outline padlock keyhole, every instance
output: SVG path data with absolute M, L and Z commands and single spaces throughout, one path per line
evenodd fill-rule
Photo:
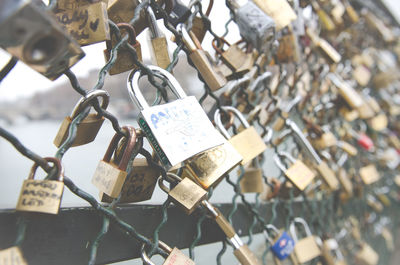
M 35 64 L 39 64 L 47 61 L 54 57 L 56 53 L 57 49 L 57 39 L 53 36 L 48 35 L 41 38 L 40 38 L 33 43 L 33 45 L 29 46 L 28 50 L 25 54 L 26 60 L 31 63 Z

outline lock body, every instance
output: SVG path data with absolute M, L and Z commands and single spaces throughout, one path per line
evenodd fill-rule
M 0 264 L 8 265 L 8 264 L 12 265 L 16 264 L 17 265 L 28 265 L 25 259 L 24 258 L 22 253 L 19 247 L 18 246 L 14 246 L 9 248 L 1 250 L 0 251 Z
M 300 264 L 305 263 L 321 255 L 321 251 L 316 242 L 316 238 L 313 236 L 308 236 L 308 237 L 301 239 L 297 242 L 296 243 L 294 247 L 294 252 L 297 260 Z
M 186 163 L 185 167 L 189 172 L 188 176 L 192 178 L 195 182 L 201 185 L 204 189 L 208 189 L 217 185 L 223 178 L 229 172 L 241 162 L 242 158 L 240 154 L 236 150 L 229 142 L 225 141 L 224 144 L 208 150 L 204 152 L 189 159 Z
M 361 249 L 356 253 L 355 258 L 355 259 L 358 265 L 377 265 L 379 260 L 379 256 L 378 255 L 373 248 L 364 242 L 363 244 L 362 242 Z
M 287 258 L 293 251 L 295 244 L 292 238 L 284 231 L 277 238 L 275 242 L 271 247 L 271 250 L 274 254 L 279 260 L 283 260 Z
M 269 16 L 275 21 L 276 25 L 276 30 L 279 31 L 290 24 L 292 21 L 296 20 L 297 16 L 293 9 L 291 7 L 288 3 L 287 0 L 254 0 L 254 2 L 263 12 Z
M 296 160 L 294 164 L 293 164 L 286 170 L 285 174 L 288 178 L 299 190 L 303 191 L 312 181 L 315 177 L 315 176 L 314 172 L 309 169 L 304 163 L 299 160 Z
M 240 184 L 241 192 L 244 193 L 262 193 L 264 189 L 263 173 L 261 168 L 249 167 L 245 169 L 244 174 L 241 180 L 240 179 Z
M 16 208 L 17 211 L 39 212 L 43 213 L 54 214 L 58 214 L 59 209 L 63 193 L 64 188 L 64 184 L 62 181 L 50 180 L 39 180 L 29 179 L 24 181 L 21 190 L 19 199 Z
M 95 140 L 96 137 L 104 121 L 104 117 L 99 117 L 98 114 L 94 114 L 90 113 L 85 119 L 83 119 L 80 123 L 77 128 L 76 136 L 71 146 L 73 147 L 82 145 L 87 144 Z M 69 127 L 72 121 L 71 117 L 66 117 L 63 121 L 55 138 L 53 142 L 55 146 L 59 148 L 65 141 L 68 136 Z
M 240 263 L 240 264 L 245 265 L 261 265 L 260 261 L 258 259 L 253 252 L 249 249 L 247 245 L 243 245 L 238 248 L 234 250 L 234 255 Z
M 253 67 L 255 59 L 254 55 L 255 54 L 251 52 L 249 53 L 244 52 L 239 46 L 238 44 L 232 44 L 234 45 L 230 45 L 228 49 L 221 54 L 221 58 L 226 65 L 237 75 L 243 76 L 245 73 L 249 72 L 252 67 Z
M 118 166 L 111 163 L 110 162 L 100 161 L 93 176 L 92 180 L 92 184 L 96 186 L 101 192 L 103 192 L 113 198 L 117 198 L 121 191 L 123 185 L 127 176 L 127 172 L 123 170 L 118 169 Z
M 151 45 L 152 49 L 151 50 L 154 55 L 155 60 L 158 66 L 164 69 L 166 69 L 170 63 L 170 59 L 168 51 L 168 45 L 165 36 L 161 37 L 153 38 L 151 40 Z
M 236 22 L 239 28 L 240 34 L 248 41 L 261 53 L 266 52 L 270 47 L 270 45 L 274 38 L 275 34 L 275 23 L 273 19 L 266 14 L 257 6 L 253 2 L 249 1 L 247 3 L 237 9 L 236 14 Z
M 199 40 L 200 44 L 203 40 L 206 33 L 206 26 L 205 26 L 203 21 L 201 17 L 195 16 L 193 20 L 192 29 L 192 30 L 196 37 Z
M 117 58 L 114 64 L 109 71 L 109 75 L 114 75 L 122 73 L 130 70 L 135 69 L 139 66 L 135 63 L 134 55 L 130 52 L 126 48 L 122 47 L 118 49 Z M 135 50 L 137 55 L 137 59 L 142 62 L 142 55 L 141 46 L 138 40 L 136 43 L 132 44 L 127 43 L 129 44 L 126 45 L 131 45 Z M 110 46 L 109 49 L 104 50 L 104 55 L 106 63 L 110 60 L 111 54 L 111 50 L 113 46 Z
M 266 150 L 266 145 L 262 139 L 253 126 L 251 126 L 238 134 L 229 139 L 229 141 L 232 145 L 239 153 L 243 158 L 241 164 L 244 165 L 248 163 Z
M 166 260 L 164 261 L 163 265 L 195 265 L 195 262 L 181 252 L 178 248 L 174 247 L 171 252 L 168 256 Z
M 24 0 L 3 0 L 0 4 L 0 35 L 3 36 L 0 40 L 0 47 L 26 64 L 33 69 L 51 80 L 55 80 L 84 56 L 84 53 L 76 42 L 64 31 L 55 18 L 48 14 L 41 2 Z
M 122 187 L 121 194 L 119 199 L 119 203 L 129 203 L 145 201 L 151 199 L 153 193 L 160 173 L 158 169 L 154 167 L 150 167 L 147 162 L 145 158 L 136 158 L 132 164 L 132 169 L 128 175 L 127 175 Z M 103 202 L 112 203 L 113 198 L 104 193 L 101 193 L 100 196 L 101 201 Z
M 164 166 L 169 169 L 176 166 L 182 166 L 181 163 L 199 153 L 219 145 L 225 142 L 223 138 L 214 128 L 198 102 L 194 96 L 176 100 L 166 104 L 153 106 L 142 110 L 140 114 L 138 123 L 148 138 L 153 148 L 156 152 Z
M 188 178 L 183 178 L 168 194 L 170 199 L 172 200 L 179 206 L 189 215 L 193 212 L 206 197 L 207 196 L 207 192 L 195 183 Z
M 318 164 L 316 168 L 323 179 L 328 186 L 331 191 L 334 191 L 338 189 L 339 187 L 339 182 L 335 174 L 325 161 L 323 161 L 319 164 Z
M 110 38 L 110 33 L 108 21 L 107 8 L 107 4 L 104 2 L 97 2 L 97 3 L 81 5 L 76 6 L 74 9 L 68 9 L 64 11 L 56 13 L 55 15 L 58 21 L 71 36 L 82 46 L 96 43 L 111 39 Z
M 380 179 L 380 175 L 375 166 L 376 165 L 371 164 L 364 167 L 360 168 L 359 173 L 361 178 L 365 185 L 368 185 L 373 183 L 379 180 Z

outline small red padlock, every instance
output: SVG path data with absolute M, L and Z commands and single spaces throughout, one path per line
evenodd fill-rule
M 358 135 L 357 140 L 358 144 L 364 149 L 367 151 L 371 151 L 373 149 L 374 145 L 374 144 L 371 138 L 367 135 L 363 133 L 362 133 Z

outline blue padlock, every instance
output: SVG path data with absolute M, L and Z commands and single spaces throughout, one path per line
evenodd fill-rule
M 273 242 L 266 231 L 264 231 L 264 233 L 271 245 L 270 249 L 279 260 L 283 260 L 287 258 L 292 252 L 294 248 L 295 243 L 293 239 L 289 236 L 289 234 L 284 231 L 281 234 L 279 231 L 275 226 L 268 224 L 267 228 L 272 230 L 278 235 L 276 240 Z

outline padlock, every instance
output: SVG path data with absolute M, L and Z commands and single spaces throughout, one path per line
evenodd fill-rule
M 346 193 L 347 197 L 349 197 L 353 196 L 353 185 L 345 169 L 343 168 L 339 168 L 338 171 L 338 179 L 343 189 Z
M 72 8 L 69 8 L 60 12 L 54 13 L 58 21 L 71 36 L 82 46 L 101 42 L 110 39 L 110 31 L 108 21 L 107 8 L 107 4 L 103 1 L 95 3 L 78 4 Z
M 315 177 L 314 172 L 309 169 L 302 161 L 294 159 L 289 153 L 282 152 L 274 155 L 274 162 L 282 172 L 284 172 L 289 181 L 295 185 L 300 191 L 303 191 L 312 181 Z M 287 170 L 280 160 L 279 156 L 283 156 L 287 158 L 292 164 Z
M 166 69 L 170 63 L 170 58 L 168 50 L 168 45 L 167 40 L 165 36 L 161 31 L 157 24 L 157 20 L 151 7 L 149 6 L 147 9 L 147 17 L 149 25 L 150 39 L 151 45 L 150 49 L 153 60 L 160 68 Z
M 358 145 L 364 149 L 365 150 L 370 152 L 375 150 L 374 145 L 374 143 L 370 137 L 366 134 L 365 133 L 365 129 L 363 129 L 359 132 L 357 132 L 351 128 L 350 128 L 347 130 L 348 134 L 349 134 L 357 140 Z
M 353 71 L 352 74 L 353 74 L 353 78 L 356 80 L 359 85 L 364 87 L 367 86 L 370 81 L 371 77 L 371 73 L 368 68 L 363 65 L 357 65 Z
M 129 126 L 125 126 L 121 128 L 128 134 L 125 148 L 123 151 L 122 157 L 117 166 L 111 160 L 113 154 L 117 148 L 119 142 L 123 136 L 117 133 L 114 136 L 111 141 L 103 158 L 99 163 L 92 178 L 92 183 L 102 192 L 113 198 L 117 198 L 119 195 L 128 173 L 126 172 L 128 164 L 131 158 L 134 147 L 136 143 L 136 132 L 134 128 Z
M 280 107 L 281 109 L 280 114 L 276 119 L 272 127 L 275 131 L 279 131 L 283 129 L 287 118 L 289 118 L 290 113 L 293 108 L 301 101 L 302 97 L 300 96 L 296 96 L 295 98 L 288 102 L 284 105 Z
M 0 2 L 0 10 L 5 11 L 0 14 L 0 35 L 2 36 L 0 40 L 0 47 L 29 66 L 33 69 L 51 80 L 55 80 L 67 70 L 79 61 L 85 54 L 73 38 L 68 34 L 64 30 L 54 17 L 48 13 L 44 5 L 41 1 L 25 0 L 4 0 Z
M 387 227 L 383 227 L 381 233 L 381 234 L 385 241 L 387 249 L 391 252 L 393 252 L 395 250 L 394 239 L 391 231 Z
M 330 17 L 320 6 L 316 0 L 312 0 L 311 3 L 312 6 L 314 10 L 317 14 L 319 18 L 320 23 L 323 29 L 327 30 L 328 31 L 332 31 L 336 29 L 335 23 L 333 21 Z
M 36 212 L 52 214 L 58 214 L 63 193 L 64 187 L 64 174 L 63 169 L 60 162 L 57 158 L 48 157 L 44 158 L 49 162 L 53 163 L 56 170 L 55 176 L 57 180 L 51 180 L 47 179 L 43 180 L 34 180 L 35 173 L 39 165 L 36 162 L 31 169 L 28 179 L 24 181 L 21 190 L 16 209 L 18 211 Z
M 69 134 L 69 129 L 70 125 L 74 119 L 88 107 L 91 101 L 97 99 L 98 97 L 102 97 L 102 101 L 101 108 L 106 109 L 108 105 L 109 101 L 109 95 L 107 91 L 103 90 L 93 90 L 79 100 L 70 116 L 66 117 L 63 121 L 53 142 L 55 146 L 59 148 L 63 144 L 67 138 Z M 104 121 L 104 117 L 98 114 L 88 114 L 88 116 L 86 117 L 78 124 L 75 138 L 72 143 L 71 147 L 83 145 L 94 141 Z
M 160 177 L 158 181 L 159 186 L 163 191 L 167 193 L 169 198 L 179 207 L 187 214 L 190 215 L 193 211 L 197 209 L 201 202 L 207 198 L 207 191 L 203 189 L 198 185 L 188 178 L 181 178 L 175 174 L 168 172 L 167 176 L 173 179 L 173 181 L 178 181 L 178 184 L 173 188 L 171 190 L 167 188 L 163 182 L 163 178 Z
M 246 129 L 241 132 L 233 137 L 229 135 L 229 134 L 223 125 L 221 119 L 220 109 L 216 109 L 214 116 L 214 120 L 218 128 L 225 137 L 233 146 L 239 153 L 243 158 L 241 164 L 244 165 L 252 160 L 265 151 L 267 147 L 260 135 L 257 132 L 254 127 L 249 125 L 247 121 L 239 111 L 233 107 L 227 106 L 220 107 L 225 111 L 231 112 L 239 119 L 241 123 Z
M 374 30 L 379 33 L 382 38 L 386 43 L 390 43 L 396 40 L 396 38 L 392 30 L 385 25 L 384 22 L 377 17 L 371 12 L 366 9 L 362 9 L 362 15 L 367 23 L 368 26 Z
M 357 265 L 377 265 L 379 260 L 379 256 L 376 252 L 371 246 L 364 242 L 362 242 L 359 247 L 360 247 L 360 249 L 355 255 L 355 260 Z
M 346 265 L 346 263 L 343 255 L 339 247 L 339 245 L 335 238 L 329 238 L 327 239 L 326 239 L 322 242 L 321 251 L 322 256 L 325 263 L 323 264 L 330 265 Z
M 24 258 L 22 252 L 18 246 L 14 246 L 9 248 L 0 250 L 0 264 L 3 265 L 28 265 L 28 264 Z
M 113 75 L 125 72 L 133 69 L 137 69 L 138 65 L 135 63 L 134 56 L 126 47 L 120 47 L 117 53 L 117 57 L 113 65 L 109 71 L 109 75 Z M 130 46 L 135 49 L 137 55 L 137 59 L 142 62 L 142 55 L 141 46 L 139 42 L 136 38 L 136 33 L 133 27 L 126 23 L 120 23 L 116 25 L 121 29 L 125 29 L 128 33 L 129 37 L 127 45 L 131 45 Z M 111 51 L 115 46 L 118 42 L 112 38 L 114 36 L 111 36 L 111 40 L 106 42 L 107 49 L 104 50 L 104 55 L 106 63 L 111 59 Z
M 293 21 L 297 18 L 296 14 L 289 4 L 288 4 L 287 0 L 254 0 L 254 2 L 262 11 L 273 19 L 276 24 L 276 30 L 279 31 L 286 27 L 287 26 Z
M 127 176 L 125 181 L 122 187 L 121 194 L 118 201 L 120 203 L 129 203 L 145 201 L 151 199 L 153 193 L 160 173 L 158 168 L 149 166 L 145 158 L 135 158 L 132 164 L 132 168 Z M 99 197 L 102 202 L 112 203 L 113 198 L 104 193 L 101 192 Z
M 267 230 L 268 229 L 274 231 L 275 235 L 273 241 L 266 230 L 263 231 L 264 235 L 271 245 L 270 248 L 274 255 L 276 257 L 280 260 L 284 260 L 289 257 L 289 255 L 293 252 L 295 244 L 294 240 L 291 238 L 289 234 L 284 231 L 280 232 L 276 227 L 270 224 L 266 225 Z
M 209 22 L 201 17 L 197 16 L 196 15 L 193 19 L 192 26 L 192 30 L 194 34 L 199 41 L 201 44 L 207 31 L 207 25 Z M 206 17 L 209 17 L 211 11 L 214 3 L 214 1 L 209 1 L 209 3 L 206 11 L 205 14 Z
M 306 32 L 309 37 L 314 44 L 321 52 L 323 56 L 327 59 L 329 63 L 333 64 L 334 63 L 338 64 L 341 60 L 341 55 L 334 49 L 330 43 L 329 43 L 324 39 L 318 36 L 311 28 L 307 28 Z
M 341 149 L 349 155 L 351 156 L 355 156 L 359 153 L 358 152 L 357 148 L 347 142 L 338 140 L 340 141 L 337 141 L 337 145 L 336 146 Z
M 373 195 L 369 194 L 367 194 L 366 199 L 366 204 L 372 208 L 377 214 L 382 213 L 382 212 L 384 208 L 383 204 L 376 199 Z
M 287 33 L 282 35 L 278 40 L 279 44 L 277 52 L 277 58 L 279 62 L 286 63 L 292 62 L 295 63 L 300 63 L 301 57 L 301 52 L 298 38 L 293 29 L 291 25 L 288 26 L 288 31 Z
M 184 175 L 187 169 L 188 173 L 187 176 L 200 185 L 205 189 L 208 189 L 212 187 L 216 187 L 224 177 L 227 174 L 241 162 L 243 158 L 229 142 L 225 140 L 225 142 L 221 145 L 203 152 L 187 160 L 185 164 L 185 168 Z
M 159 240 L 157 245 L 169 255 L 163 263 L 163 265 L 195 265 L 195 262 L 185 255 L 177 248 L 176 247 L 172 248 L 163 242 Z M 141 258 L 143 262 L 143 264 L 150 265 L 155 265 L 150 259 L 146 253 L 145 250 L 145 244 L 143 244 L 141 248 Z
M 348 0 L 343 0 L 345 7 L 346 13 L 349 19 L 353 24 L 358 23 L 359 19 L 359 16 L 355 10 L 351 5 Z
M 328 131 L 329 132 L 324 132 L 321 136 L 316 139 L 312 141 L 314 146 L 319 149 L 323 149 L 332 147 L 337 145 L 337 140 L 335 136 L 332 132 Z
M 271 49 L 271 45 L 272 45 L 275 39 L 275 23 L 273 19 L 265 13 L 255 4 L 251 1 L 246 1 L 230 0 L 226 2 L 233 8 L 235 14 L 234 18 L 239 28 L 240 33 L 242 37 L 252 44 L 253 47 L 260 53 L 266 52 Z
M 365 185 L 368 185 L 373 183 L 379 180 L 380 179 L 380 175 L 376 168 L 377 167 L 373 164 L 371 164 L 360 168 L 359 173 L 361 178 Z
M 343 22 L 343 17 L 346 11 L 345 5 L 340 1 L 335 1 L 337 2 L 333 3 L 332 2 L 333 6 L 330 12 L 335 24 L 338 26 L 342 26 Z
M 334 172 L 329 167 L 326 162 L 322 160 L 314 149 L 311 144 L 304 135 L 296 123 L 287 118 L 286 123 L 294 133 L 295 139 L 297 139 L 300 145 L 302 145 L 309 155 L 316 163 L 316 168 L 323 179 L 328 186 L 330 190 L 334 191 L 339 188 L 339 182 L 336 177 Z
M 218 39 L 214 39 L 212 43 L 214 49 L 215 49 L 216 53 L 220 55 L 223 62 L 232 72 L 232 74 L 229 73 L 226 77 L 231 80 L 231 75 L 237 78 L 241 78 L 245 74 L 250 71 L 254 64 L 256 58 L 255 57 L 256 54 L 253 52 L 246 52 L 239 46 L 240 42 L 231 45 L 223 38 Z M 226 44 L 229 48 L 225 50 L 222 49 L 223 44 Z M 218 42 L 222 42 L 219 46 Z
M 177 27 L 178 24 L 183 23 L 188 20 L 188 19 L 191 14 L 191 12 L 189 8 L 179 0 L 173 0 L 173 6 L 171 11 L 168 17 L 168 21 L 175 27 Z
M 183 24 L 180 24 L 180 31 L 182 35 L 183 41 L 185 45 L 189 51 L 189 57 L 204 80 L 211 90 L 215 91 L 221 88 L 225 85 L 227 81 L 223 75 L 213 67 L 212 63 L 207 56 L 205 52 L 201 47 L 199 42 L 195 38 L 194 34 L 190 35 L 189 34 L 184 27 Z
M 382 112 L 377 115 L 369 120 L 368 121 L 369 126 L 374 130 L 379 132 L 384 130 L 387 128 L 388 124 L 388 119 L 385 113 Z
M 297 217 L 296 216 L 290 225 L 290 232 L 293 239 L 295 243 L 294 250 L 295 255 L 297 260 L 300 264 L 305 263 L 321 255 L 321 251 L 319 247 L 317 242 L 318 238 L 312 234 L 310 229 L 308 225 L 304 219 Z M 298 240 L 295 225 L 297 223 L 301 224 L 305 228 L 306 237 L 302 239 Z
M 262 193 L 264 189 L 263 171 L 262 170 L 259 166 L 255 166 L 251 165 L 249 166 L 245 166 L 244 169 L 243 175 L 239 182 L 241 191 L 243 193 Z M 238 175 L 240 174 L 239 172 Z
M 205 199 L 202 203 L 203 207 L 207 210 L 215 220 L 218 225 L 226 236 L 228 240 L 234 248 L 234 255 L 237 259 L 242 265 L 261 265 L 261 263 L 253 252 L 249 248 L 246 244 L 245 245 L 237 234 L 232 226 L 226 218 L 222 214 L 218 209 L 213 206 Z
M 142 74 L 139 69 L 131 72 L 128 78 L 128 88 L 131 99 L 140 110 L 138 121 L 139 124 L 153 148 L 159 157 L 162 164 L 168 170 L 174 167 L 179 167 L 183 166 L 183 162 L 197 154 L 220 145 L 224 143 L 224 138 L 214 127 L 201 106 L 194 96 L 187 97 L 177 80 L 167 71 L 161 68 L 154 66 L 147 67 L 163 79 L 168 81 L 168 88 L 177 96 L 177 100 L 165 104 L 149 107 L 139 88 L 139 79 Z

